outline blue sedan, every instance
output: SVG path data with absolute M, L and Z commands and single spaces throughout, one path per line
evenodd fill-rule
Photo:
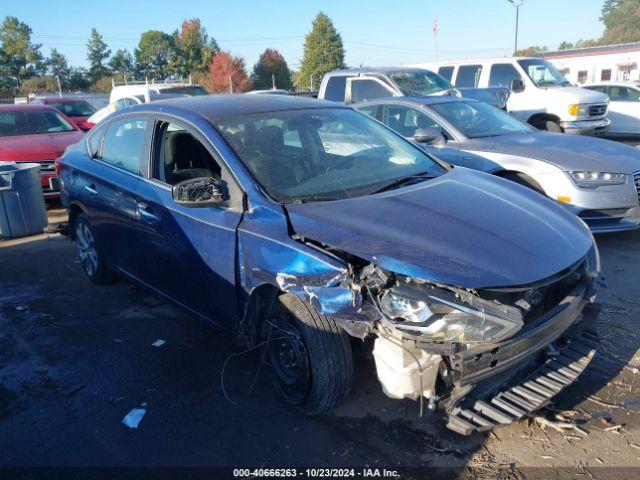
M 447 410 L 450 427 L 462 434 L 511 421 L 541 405 L 577 376 L 590 358 L 581 333 L 591 321 L 600 261 L 592 237 L 581 221 L 554 202 L 526 188 L 488 174 L 442 163 L 378 122 L 344 105 L 294 97 L 235 95 L 177 99 L 141 105 L 112 114 L 60 159 L 62 200 L 69 210 L 70 228 L 85 275 L 96 284 L 106 284 L 119 275 L 163 295 L 197 317 L 213 322 L 240 344 L 262 346 L 276 386 L 285 399 L 307 414 L 317 414 L 335 407 L 347 397 L 353 379 L 352 338 L 371 339 L 378 377 L 386 394 L 395 398 L 410 398 Z M 461 416 L 460 401 L 470 398 L 471 385 L 494 379 L 504 388 L 538 389 L 527 399 L 517 395 L 471 419 Z M 579 364 L 569 378 L 529 381 L 530 368 L 543 366 L 550 375 L 564 366 L 546 361 L 543 353 L 552 342 L 563 361 L 578 356 Z M 487 401 L 485 388 L 477 391 Z

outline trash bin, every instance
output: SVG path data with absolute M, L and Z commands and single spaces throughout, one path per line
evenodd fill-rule
M 36 163 L 0 162 L 0 235 L 6 239 L 38 234 L 43 232 L 47 224 L 46 211 L 40 177 L 40 165 Z

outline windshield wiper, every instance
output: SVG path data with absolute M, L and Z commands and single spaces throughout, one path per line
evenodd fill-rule
M 292 200 L 284 203 L 299 204 L 317 202 L 329 201 L 333 201 L 343 199 L 342 197 L 331 196 L 323 195 L 315 195 L 311 196 L 298 198 Z
M 367 195 L 371 195 L 384 192 L 390 190 L 394 189 L 418 179 L 422 179 L 426 180 L 435 178 L 437 175 L 430 174 L 429 170 L 424 172 L 420 172 L 404 177 L 396 179 L 391 182 L 380 187 L 367 194 Z

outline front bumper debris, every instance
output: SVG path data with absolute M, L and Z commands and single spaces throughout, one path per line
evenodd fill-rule
M 478 400 L 469 408 L 455 407 L 449 416 L 447 426 L 451 430 L 463 435 L 468 435 L 476 431 L 480 432 L 509 424 L 547 405 L 554 396 L 576 380 L 589 364 L 594 356 L 598 343 L 598 336 L 588 329 L 578 338 L 572 339 L 554 356 L 550 358 L 523 379 L 514 383 L 503 389 L 491 398 Z

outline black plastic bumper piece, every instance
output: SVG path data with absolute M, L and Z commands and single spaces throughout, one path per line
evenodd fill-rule
M 496 427 L 509 424 L 547 405 L 554 396 L 576 380 L 589 364 L 595 354 L 598 343 L 598 338 L 596 334 L 590 331 L 585 331 L 580 338 L 573 339 L 554 356 L 547 360 L 525 378 L 501 391 L 489 399 L 476 400 L 473 407 L 464 409 L 457 407 L 449 415 L 447 427 L 456 432 L 463 435 L 468 435 L 476 431 L 486 431 Z

